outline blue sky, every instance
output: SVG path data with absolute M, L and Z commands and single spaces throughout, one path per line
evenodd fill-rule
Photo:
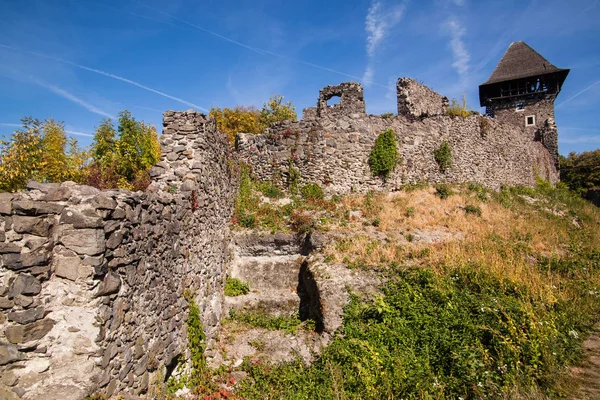
M 30 115 L 41 119 L 52 117 L 66 122 L 67 130 L 84 145 L 91 143 L 90 135 L 103 118 L 117 115 L 119 110 L 130 109 L 135 116 L 161 128 L 162 112 L 168 109 L 183 110 L 195 108 L 203 112 L 213 106 L 261 105 L 274 93 L 282 94 L 300 109 L 315 105 L 320 87 L 351 80 L 363 82 L 368 113 L 396 112 L 395 80 L 402 76 L 413 77 L 452 99 L 466 93 L 468 106 L 479 111 L 476 87 L 487 79 L 511 41 L 523 40 L 558 67 L 572 69 L 555 104 L 561 154 L 600 148 L 600 0 L 522 0 L 480 1 L 470 0 L 396 1 L 358 0 L 350 1 L 170 0 L 0 0 L 0 134 L 10 134 L 22 116 Z

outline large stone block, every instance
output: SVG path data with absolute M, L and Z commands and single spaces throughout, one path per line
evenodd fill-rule
M 36 201 L 28 200 L 20 200 L 16 201 L 13 201 L 12 205 L 15 213 L 19 215 L 34 215 L 56 214 L 60 214 L 65 207 L 64 205 L 59 204 L 51 202 Z
M 25 273 L 21 273 L 12 283 L 9 290 L 9 297 L 15 297 L 20 294 L 25 295 L 36 295 L 40 293 L 41 289 L 41 285 L 40 281 L 33 276 Z
M 47 334 L 51 331 L 55 323 L 52 319 L 47 318 L 27 325 L 18 325 L 10 326 L 5 329 L 5 334 L 10 343 L 16 344 L 25 343 L 43 338 Z
M 0 193 L 0 214 L 11 214 L 12 210 L 12 203 L 13 195 L 10 193 Z
M 75 281 L 78 279 L 84 279 L 91 276 L 93 273 L 93 269 L 91 266 L 85 265 L 77 253 L 70 250 L 65 250 L 55 255 L 53 261 L 53 266 L 55 275 L 70 280 Z
M 68 248 L 80 254 L 89 255 L 96 255 L 102 253 L 105 249 L 105 244 L 104 231 L 101 229 L 68 229 L 63 231 L 59 241 Z

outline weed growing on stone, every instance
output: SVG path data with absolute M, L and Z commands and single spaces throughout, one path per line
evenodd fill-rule
M 443 141 L 438 148 L 434 149 L 434 158 L 441 172 L 446 172 L 452 165 L 452 151 L 450 146 L 448 142 Z
M 388 178 L 391 173 L 394 169 L 399 160 L 398 152 L 396 142 L 396 134 L 392 129 L 388 129 L 379 134 L 369 157 L 369 164 L 371 171 L 374 176 L 378 176 L 384 179 Z
M 233 297 L 247 294 L 250 290 L 248 284 L 237 278 L 232 278 L 227 275 L 226 279 L 224 291 L 225 296 Z

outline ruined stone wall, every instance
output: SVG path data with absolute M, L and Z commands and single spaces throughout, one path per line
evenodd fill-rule
M 95 391 L 109 395 L 113 393 L 144 393 L 155 378 L 180 355 L 185 358 L 187 348 L 185 323 L 188 307 L 183 295 L 185 290 L 193 293 L 200 308 L 209 347 L 218 327 L 222 304 L 222 291 L 229 244 L 228 223 L 231 217 L 236 185 L 228 161 L 228 144 L 210 119 L 192 111 L 180 113 L 168 112 L 164 114 L 165 128 L 161 138 L 162 160 L 152 171 L 154 181 L 145 193 L 121 190 L 101 191 L 67 182 L 60 184 L 30 184 L 27 192 L 0 195 L 0 376 L 0 399 L 81 399 Z
M 259 179 L 278 179 L 285 185 L 291 164 L 300 171 L 302 182 L 318 182 L 330 193 L 363 192 L 369 190 L 394 189 L 404 184 L 427 181 L 432 183 L 449 182 L 454 183 L 472 181 L 497 189 L 503 184 L 533 186 L 536 181 L 536 174 L 543 171 L 550 182 L 555 182 L 558 178 L 557 172 L 547 151 L 514 126 L 475 114 L 465 118 L 440 115 L 415 120 L 412 110 L 410 116 L 402 115 L 392 117 L 368 116 L 357 113 L 348 113 L 341 115 L 329 115 L 273 125 L 265 134 L 259 135 L 238 134 L 236 145 L 240 158 L 249 164 Z M 392 174 L 384 183 L 380 177 L 373 177 L 367 163 L 377 135 L 388 128 L 393 129 L 397 136 L 398 149 L 402 159 Z M 452 167 L 445 172 L 441 172 L 434 158 L 434 152 L 446 140 L 452 148 Z M 436 98 L 428 93 L 424 101 L 413 97 L 412 104 L 439 104 L 439 110 L 443 109 L 441 96 Z
M 410 78 L 399 78 L 397 82 L 397 99 L 398 115 L 402 115 L 410 119 L 420 119 L 433 116 L 446 114 L 449 103 L 448 98 L 441 95 L 422 84 L 421 84 Z

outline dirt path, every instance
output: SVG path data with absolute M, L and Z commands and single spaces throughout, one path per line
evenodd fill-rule
M 596 328 L 590 337 L 584 342 L 585 356 L 585 360 L 581 366 L 572 368 L 573 377 L 580 386 L 575 395 L 571 396 L 569 400 L 593 400 L 600 399 L 600 326 L 596 326 Z

